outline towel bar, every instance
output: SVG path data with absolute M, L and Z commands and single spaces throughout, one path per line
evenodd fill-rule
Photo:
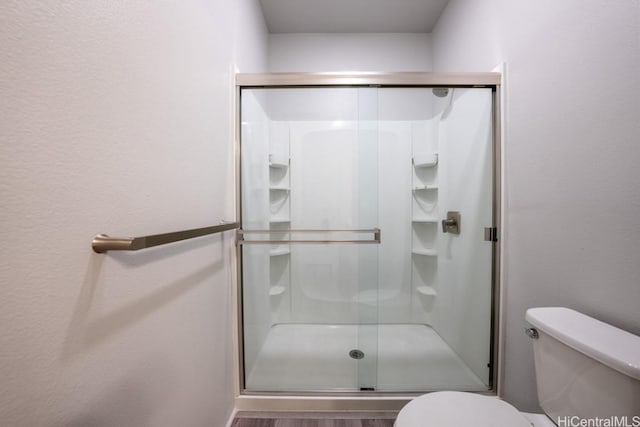
M 132 238 L 112 237 L 102 234 L 95 236 L 92 242 L 92 247 L 95 253 L 103 253 L 114 250 L 123 251 L 133 251 L 166 244 L 225 231 L 239 228 L 239 222 L 226 222 L 219 225 L 194 229 L 180 231 Z

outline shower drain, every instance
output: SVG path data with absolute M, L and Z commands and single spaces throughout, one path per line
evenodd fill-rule
M 354 359 L 360 359 L 364 358 L 364 354 L 361 350 L 355 349 L 350 351 L 349 352 L 349 356 Z

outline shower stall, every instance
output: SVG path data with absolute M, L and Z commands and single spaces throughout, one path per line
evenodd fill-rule
M 292 392 L 333 393 L 422 392 L 440 390 L 488 391 L 493 388 L 495 355 L 494 345 L 497 290 L 498 154 L 495 129 L 497 76 L 490 73 L 459 78 L 424 74 L 351 77 L 291 75 L 239 75 L 240 133 L 239 167 L 241 228 L 239 238 L 241 389 L 246 393 Z

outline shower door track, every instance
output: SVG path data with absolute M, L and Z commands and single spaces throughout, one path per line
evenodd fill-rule
M 289 87 L 366 86 L 397 87 L 435 87 L 439 86 L 450 87 L 499 87 L 501 80 L 500 73 L 491 72 L 477 73 L 433 73 L 400 72 L 396 73 L 279 73 L 257 74 L 236 74 L 236 84 L 237 88 L 276 87 Z
M 251 88 L 364 87 L 381 87 L 432 88 L 436 87 L 459 88 L 490 88 L 492 92 L 492 159 L 493 163 L 492 184 L 492 223 L 491 304 L 490 361 L 489 390 L 479 394 L 500 395 L 502 383 L 501 364 L 500 296 L 501 246 L 502 212 L 501 184 L 502 180 L 501 127 L 502 74 L 497 72 L 454 73 L 406 72 L 382 73 L 378 72 L 344 73 L 269 73 L 259 74 L 241 73 L 235 75 L 235 103 L 236 109 L 235 148 L 236 211 L 239 218 L 242 212 L 241 197 L 241 174 L 240 163 L 242 147 L 240 121 L 241 105 L 241 90 Z M 234 361 L 238 364 L 235 369 L 236 380 L 235 385 L 236 409 L 243 411 L 398 411 L 411 399 L 423 393 L 417 392 L 336 391 L 322 392 L 247 391 L 244 386 L 242 290 L 242 244 L 237 244 L 236 249 L 236 281 L 233 293 L 237 337 L 235 341 Z M 237 238 L 242 238 L 240 229 Z

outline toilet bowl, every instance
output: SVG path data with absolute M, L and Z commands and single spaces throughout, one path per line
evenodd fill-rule
M 448 391 L 430 393 L 419 397 L 407 404 L 399 413 L 395 423 L 395 427 L 428 427 L 432 426 L 443 427 L 529 427 L 533 425 L 542 427 L 555 426 L 550 422 L 545 425 L 539 423 L 535 424 L 524 414 L 508 403 L 494 397 L 462 392 Z
M 412 400 L 399 413 L 394 427 L 461 427 L 465 426 L 484 427 L 551 427 L 561 420 L 615 417 L 626 417 L 630 422 L 640 415 L 640 337 L 629 333 L 567 308 L 548 307 L 528 309 L 526 320 L 535 327 L 528 330 L 528 335 L 534 339 L 534 355 L 539 403 L 546 414 L 532 414 L 519 412 L 516 408 L 496 397 L 463 392 L 447 391 L 430 393 Z

